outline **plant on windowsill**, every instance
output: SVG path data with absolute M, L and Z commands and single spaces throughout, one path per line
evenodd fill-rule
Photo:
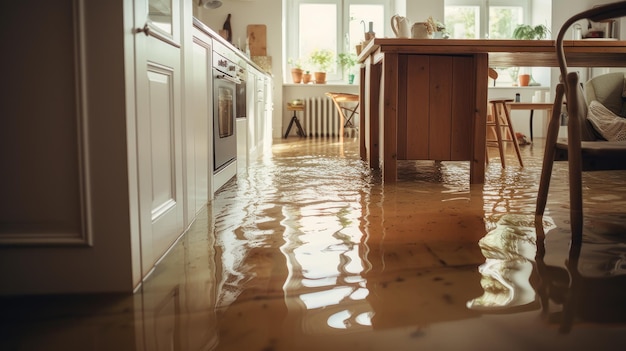
M 550 31 L 545 25 L 541 24 L 533 26 L 526 24 L 521 24 L 516 27 L 513 32 L 513 36 L 515 39 L 528 40 L 533 40 L 537 39 L 538 40 L 544 39 L 549 35 Z
M 315 83 L 318 84 L 326 84 L 326 73 L 331 67 L 333 63 L 334 59 L 334 53 L 327 49 L 317 49 L 312 52 L 309 58 L 310 62 L 316 67 L 317 71 L 314 71 Z
M 309 70 L 305 70 L 302 76 L 302 82 L 303 84 L 307 84 L 311 82 L 312 76 Z
M 357 56 L 353 53 L 340 53 L 338 56 L 338 62 L 342 67 L 344 71 L 348 76 L 348 83 L 353 84 L 355 76 L 354 72 L 352 72 L 352 68 L 357 64 Z
M 550 34 L 550 30 L 545 25 L 541 24 L 534 26 L 526 24 L 520 24 L 514 29 L 513 34 L 513 38 L 520 40 L 539 40 L 544 39 Z M 540 85 L 535 82 L 530 73 L 518 74 L 521 68 L 517 67 L 512 67 L 509 72 L 513 81 L 519 81 L 519 86 Z
M 302 64 L 300 60 L 299 59 L 295 60 L 291 58 L 288 59 L 288 64 L 292 67 L 291 70 L 292 78 L 294 83 L 297 84 L 301 83 L 303 77 L 303 73 Z

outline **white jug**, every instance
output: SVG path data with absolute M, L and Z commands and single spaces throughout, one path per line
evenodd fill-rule
M 411 24 L 409 19 L 398 15 L 394 15 L 391 19 L 391 26 L 393 31 L 397 38 L 411 38 Z

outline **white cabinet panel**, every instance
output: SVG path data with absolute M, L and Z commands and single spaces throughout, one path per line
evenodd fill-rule
M 173 36 L 165 35 L 161 29 L 151 27 L 145 7 L 138 5 L 136 9 L 136 23 L 147 23 L 147 27 L 143 27 L 145 35 L 135 35 L 136 52 L 137 151 L 141 248 L 142 276 L 146 276 L 158 260 L 183 232 L 184 224 L 183 186 L 182 117 L 182 82 L 181 53 L 178 36 L 180 23 L 177 19 L 180 15 L 180 2 L 175 0 L 171 2 L 172 30 Z

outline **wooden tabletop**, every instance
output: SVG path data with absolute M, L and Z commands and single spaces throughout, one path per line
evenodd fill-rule
M 512 110 L 517 109 L 526 109 L 530 110 L 535 109 L 539 110 L 540 109 L 552 109 L 554 103 L 550 102 L 507 102 L 506 105 L 510 107 Z
M 393 38 L 374 38 L 362 51 L 358 58 L 359 62 L 363 62 L 368 56 L 378 53 L 427 54 L 458 54 L 489 53 L 489 66 L 494 67 L 528 66 L 547 67 L 554 67 L 559 66 L 556 57 L 554 40 L 506 40 L 484 39 L 415 39 Z M 626 41 L 585 39 L 587 40 L 567 40 L 562 43 L 570 67 L 624 67 L 626 63 Z

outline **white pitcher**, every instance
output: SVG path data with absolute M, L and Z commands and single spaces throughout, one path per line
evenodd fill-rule
M 411 38 L 411 24 L 409 19 L 398 15 L 394 15 L 391 19 L 391 26 L 393 31 L 397 38 Z

